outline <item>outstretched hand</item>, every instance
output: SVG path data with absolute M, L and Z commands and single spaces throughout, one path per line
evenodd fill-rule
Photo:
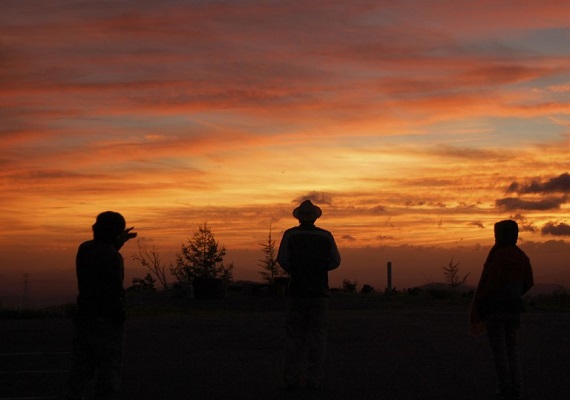
M 130 227 L 130 228 L 125 229 L 123 233 L 118 236 L 116 241 L 115 242 L 115 246 L 118 250 L 119 249 L 129 240 L 136 237 L 138 233 L 134 232 L 130 232 L 134 229 L 134 227 Z
M 116 237 L 116 239 L 113 244 L 116 249 L 120 250 L 125 243 L 129 240 L 138 236 L 136 232 L 131 232 L 134 228 L 135 227 L 131 227 L 126 229 L 121 234 Z
M 134 228 L 135 227 L 131 227 L 126 229 L 125 230 L 120 236 L 120 240 L 124 243 L 133 238 L 137 237 L 137 233 L 135 232 L 131 232 Z
M 125 243 L 129 240 L 136 237 L 138 233 L 134 232 L 130 232 L 134 229 L 134 227 L 130 227 L 130 228 L 125 229 L 123 233 L 118 236 L 114 244 L 115 248 L 118 250 L 120 250 L 124 244 Z

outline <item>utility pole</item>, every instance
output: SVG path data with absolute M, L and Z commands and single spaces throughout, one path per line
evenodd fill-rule
M 29 281 L 30 273 L 24 273 L 23 292 L 23 308 L 26 309 L 29 307 Z
M 392 292 L 392 264 L 389 260 L 387 263 L 387 290 L 388 294 L 391 294 Z

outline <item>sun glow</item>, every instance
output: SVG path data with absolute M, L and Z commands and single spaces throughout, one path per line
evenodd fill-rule
M 292 7 L 285 3 L 268 6 L 256 0 L 240 7 L 224 0 L 224 14 L 213 3 L 194 7 L 176 1 L 147 1 L 134 17 L 127 2 L 110 8 L 87 2 L 71 9 L 63 2 L 52 2 L 50 13 L 37 1 L 7 4 L 0 16 L 3 68 L 1 77 L 0 206 L 0 269 L 26 268 L 37 247 L 52 252 L 38 268 L 49 268 L 50 257 L 62 253 L 70 270 L 76 245 L 90 235 L 90 227 L 99 211 L 119 210 L 146 240 L 171 253 L 201 223 L 208 221 L 222 244 L 233 251 L 256 252 L 270 229 L 278 241 L 283 230 L 296 223 L 290 211 L 304 199 L 312 199 L 325 212 L 319 224 L 335 233 L 339 246 L 363 257 L 372 249 L 404 254 L 421 248 L 447 255 L 454 250 L 483 252 L 493 241 L 492 226 L 499 219 L 514 218 L 521 228 L 521 243 L 539 254 L 545 271 L 564 268 L 545 248 L 565 249 L 570 235 L 569 126 L 567 93 L 570 80 L 566 26 L 570 8 L 565 2 L 517 3 L 515 19 L 511 5 L 498 9 L 487 4 L 463 3 L 460 17 L 446 7 L 420 2 L 392 4 L 389 18 L 384 4 L 308 4 Z M 255 268 L 254 255 L 243 268 Z

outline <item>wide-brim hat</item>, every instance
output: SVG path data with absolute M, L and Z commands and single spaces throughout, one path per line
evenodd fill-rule
M 293 215 L 297 220 L 302 221 L 314 221 L 319 218 L 322 214 L 322 210 L 317 206 L 313 204 L 310 200 L 304 200 L 298 207 L 293 210 Z

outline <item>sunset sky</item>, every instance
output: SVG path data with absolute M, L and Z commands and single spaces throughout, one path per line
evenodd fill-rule
M 295 224 L 290 211 L 307 197 L 324 209 L 318 225 L 333 232 L 345 261 L 333 279 L 349 278 L 383 287 L 386 279 L 376 270 L 389 259 L 406 271 L 403 286 L 442 279 L 441 267 L 454 257 L 476 278 L 493 239 L 493 223 L 504 218 L 515 218 L 521 226 L 520 245 L 531 256 L 537 280 L 570 285 L 570 44 L 570 2 L 558 1 L 381 1 L 143 0 L 93 1 L 33 0 L 3 2 L 0 18 L 0 224 L 0 275 L 55 269 L 72 270 L 77 245 L 91 236 L 90 228 L 97 213 L 107 210 L 120 211 L 148 244 L 155 246 L 168 261 L 202 221 L 207 222 L 235 265 L 236 278 L 256 278 L 258 260 L 270 226 L 278 243 L 283 230 Z M 136 243 L 128 243 L 122 251 L 130 266 Z

